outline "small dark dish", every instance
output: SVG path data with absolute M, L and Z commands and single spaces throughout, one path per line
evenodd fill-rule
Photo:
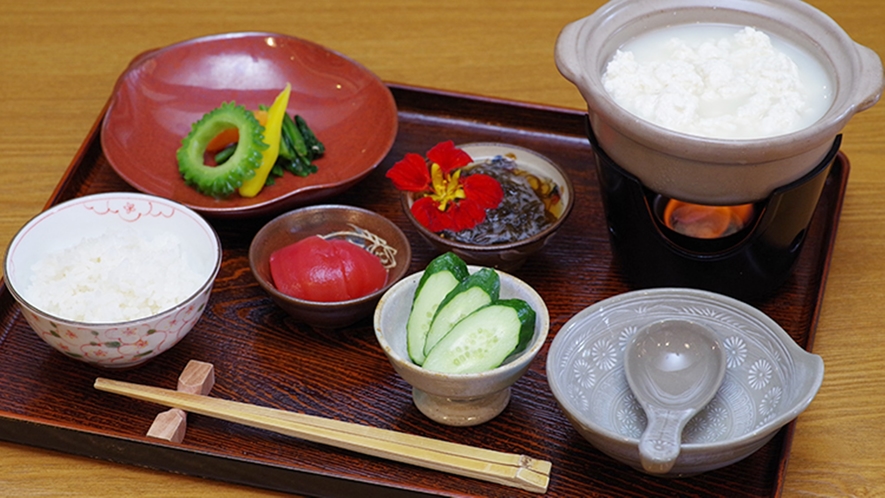
M 571 212 L 574 202 L 573 188 L 570 179 L 560 167 L 548 159 L 530 150 L 509 144 L 487 143 L 471 143 L 457 146 L 471 156 L 475 163 L 482 162 L 497 156 L 507 156 L 515 161 L 517 168 L 545 180 L 550 180 L 558 187 L 561 198 L 558 204 L 558 215 L 555 221 L 541 231 L 526 238 L 509 242 L 487 245 L 460 242 L 433 232 L 416 220 L 410 208 L 415 199 L 411 192 L 402 192 L 401 199 L 404 211 L 421 236 L 440 252 L 452 251 L 469 264 L 494 268 L 504 271 L 514 271 L 523 265 L 529 256 L 541 250 L 551 239 Z
M 411 259 L 411 248 L 406 236 L 393 222 L 378 214 L 361 208 L 342 205 L 318 205 L 297 209 L 283 214 L 268 222 L 254 237 L 249 250 L 250 267 L 255 278 L 276 304 L 297 320 L 318 329 L 335 329 L 345 327 L 371 315 L 380 297 L 409 270 Z M 387 281 L 381 289 L 360 298 L 337 302 L 321 302 L 299 299 L 285 294 L 277 290 L 272 281 L 269 262 L 271 254 L 278 249 L 315 235 L 325 235 L 345 231 L 352 231 L 355 227 L 370 232 L 382 239 L 396 252 L 392 255 L 396 265 L 389 268 Z

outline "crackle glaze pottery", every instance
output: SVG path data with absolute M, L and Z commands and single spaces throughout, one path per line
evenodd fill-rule
M 411 386 L 414 404 L 428 418 L 442 424 L 454 426 L 474 426 L 493 419 L 507 407 L 511 394 L 511 387 L 526 371 L 543 346 L 549 331 L 549 315 L 544 300 L 526 283 L 502 271 L 498 271 L 501 283 L 500 299 L 516 298 L 523 299 L 534 309 L 536 316 L 534 335 L 525 350 L 508 359 L 499 367 L 484 372 L 468 374 L 447 374 L 424 369 L 412 362 L 408 354 L 406 327 L 415 291 L 423 272 L 415 273 L 406 277 L 386 292 L 379 302 L 374 315 L 374 325 L 376 338 L 397 374 Z M 474 273 L 480 267 L 468 266 L 469 273 Z
M 602 150 L 619 165 L 640 179 L 646 187 L 662 195 L 690 202 L 714 205 L 742 204 L 767 198 L 772 191 L 801 177 L 821 162 L 841 130 L 854 114 L 873 106 L 880 98 L 883 85 L 883 70 L 880 58 L 874 51 L 855 42 L 826 14 L 799 0 L 611 0 L 591 15 L 566 25 L 556 41 L 555 60 L 560 73 L 579 89 L 587 104 L 589 120 Z M 818 60 L 832 77 L 834 92 L 829 110 L 814 124 L 792 133 L 761 139 L 734 140 L 705 138 L 675 132 L 635 117 L 615 103 L 603 86 L 602 78 L 606 65 L 620 46 L 640 34 L 660 27 L 691 23 L 718 23 L 752 27 L 788 40 Z
M 137 366 L 171 348 L 190 332 L 203 313 L 222 260 L 220 241 L 215 231 L 201 216 L 185 206 L 166 199 L 137 193 L 120 192 L 97 194 L 73 199 L 50 208 L 29 221 L 12 240 L 7 251 L 4 268 L 6 283 L 30 326 L 45 342 L 68 357 L 97 366 L 111 368 L 125 368 Z M 105 236 L 112 231 L 130 227 L 148 237 L 170 232 L 180 240 L 184 256 L 204 280 L 199 289 L 184 301 L 167 310 L 146 318 L 114 323 L 84 323 L 54 316 L 36 307 L 25 297 L 32 273 L 32 266 L 46 254 L 70 247 L 84 239 Z
M 137 56 L 117 81 L 101 130 L 101 142 L 104 153 L 114 170 L 128 183 L 142 192 L 172 199 L 210 217 L 219 218 L 269 217 L 299 206 L 314 204 L 349 189 L 372 171 L 388 153 L 396 137 L 398 122 L 396 105 L 390 90 L 376 75 L 355 61 L 309 41 L 274 33 L 247 33 L 222 34 L 184 41 Z M 303 117 L 325 147 L 325 154 L 315 161 L 319 171 L 306 177 L 286 173 L 252 199 L 235 195 L 221 200 L 204 195 L 184 183 L 178 171 L 176 152 L 194 122 L 222 103 L 233 101 L 251 110 L 271 103 L 287 82 L 293 85 L 287 111 Z
M 518 168 L 539 178 L 549 180 L 558 186 L 561 198 L 556 208 L 558 215 L 556 221 L 537 234 L 524 239 L 501 244 L 487 245 L 468 244 L 442 237 L 428 229 L 416 220 L 411 211 L 411 207 L 415 200 L 410 192 L 402 192 L 401 199 L 404 211 L 410 221 L 424 239 L 439 252 L 453 252 L 469 264 L 495 268 L 510 273 L 521 267 L 530 256 L 544 248 L 552 239 L 571 212 L 574 202 L 574 192 L 571 181 L 563 169 L 545 157 L 531 150 L 513 145 L 498 143 L 469 143 L 456 146 L 468 153 L 476 163 L 500 156 L 510 157 L 514 160 Z
M 382 294 L 405 275 L 411 263 L 411 246 L 406 236 L 393 222 L 378 214 L 362 208 L 343 205 L 317 205 L 297 209 L 280 215 L 263 226 L 253 238 L 249 251 L 249 264 L 254 277 L 275 303 L 298 322 L 307 324 L 316 329 L 336 329 L 345 327 L 371 315 Z M 391 251 L 383 255 L 389 260 L 388 277 L 384 286 L 376 291 L 360 298 L 337 302 L 319 302 L 300 299 L 283 293 L 275 288 L 270 271 L 270 257 L 273 252 L 310 236 L 349 232 L 355 231 L 378 237 Z M 336 237 L 343 238 L 368 248 L 372 248 L 373 242 L 365 238 L 342 235 Z M 383 254 L 373 250 L 377 254 Z
M 643 472 L 638 444 L 647 422 L 644 411 L 630 390 L 624 371 L 623 350 L 635 334 L 650 323 L 662 320 L 690 320 L 713 330 L 726 354 L 726 373 L 720 389 L 710 403 L 688 422 L 682 434 L 681 451 L 672 468 L 664 476 L 688 476 L 727 466 L 749 456 L 770 440 L 778 430 L 799 415 L 812 401 L 822 382 L 825 367 L 821 358 L 804 350 L 775 322 L 761 311 L 735 299 L 711 292 L 684 288 L 659 288 L 623 293 L 596 303 L 573 316 L 554 337 L 547 356 L 548 381 L 559 406 L 577 431 L 604 454 Z

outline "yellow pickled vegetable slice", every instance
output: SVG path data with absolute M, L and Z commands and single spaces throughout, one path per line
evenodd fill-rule
M 262 161 L 254 176 L 246 180 L 238 190 L 240 195 L 244 197 L 255 197 L 265 185 L 268 176 L 279 154 L 283 120 L 286 112 L 291 91 L 291 86 L 288 82 L 286 87 L 276 98 L 268 111 L 267 121 L 265 125 L 264 142 L 269 146 L 262 153 Z

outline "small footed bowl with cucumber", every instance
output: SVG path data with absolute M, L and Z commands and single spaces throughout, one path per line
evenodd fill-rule
M 492 268 L 469 266 L 454 253 L 447 252 L 434 259 L 425 270 L 405 277 L 382 296 L 376 308 L 374 322 L 376 337 L 394 369 L 412 388 L 413 401 L 418 409 L 429 418 L 444 425 L 471 426 L 491 420 L 503 411 L 509 403 L 512 385 L 523 375 L 544 344 L 549 331 L 549 314 L 543 299 L 527 284 L 511 275 Z

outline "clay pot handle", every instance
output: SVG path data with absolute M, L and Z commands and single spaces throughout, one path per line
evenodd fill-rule
M 878 54 L 870 48 L 856 43 L 856 47 L 860 61 L 860 73 L 858 81 L 858 95 L 865 96 L 856 107 L 856 112 L 861 112 L 871 107 L 879 101 L 883 91 L 883 64 Z
M 566 25 L 561 31 L 557 39 L 555 49 L 555 59 L 556 65 L 561 74 L 568 80 L 580 88 L 584 85 L 582 83 L 584 78 L 582 68 L 582 61 L 580 56 L 579 41 L 581 29 L 585 23 L 583 19 Z

